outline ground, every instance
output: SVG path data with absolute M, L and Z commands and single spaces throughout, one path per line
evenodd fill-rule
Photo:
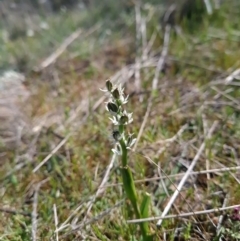
M 129 202 L 122 187 L 120 159 L 115 158 L 111 150 L 115 144 L 111 134 L 115 127 L 111 124 L 105 105 L 108 97 L 98 89 L 105 88 L 106 79 L 123 85 L 129 98 L 126 109 L 133 113 L 133 121 L 128 127 L 128 131 L 135 134 L 137 142 L 129 153 L 129 166 L 134 178 L 138 195 L 148 192 L 151 198 L 149 218 L 160 217 L 177 189 L 178 194 L 160 227 L 156 225 L 159 219 L 152 219 L 147 223 L 156 240 L 240 240 L 239 234 L 240 220 L 238 207 L 240 198 L 239 180 L 240 176 L 240 124 L 239 120 L 240 108 L 240 18 L 238 1 L 231 0 L 228 4 L 223 4 L 211 14 L 204 13 L 200 21 L 183 20 L 171 26 L 159 23 L 162 6 L 152 0 L 139 6 L 109 4 L 99 8 L 64 11 L 43 16 L 31 16 L 34 29 L 27 24 L 18 28 L 15 21 L 2 23 L 0 57 L 2 74 L 13 69 L 25 79 L 8 95 L 1 93 L 0 114 L 1 127 L 0 182 L 0 240 L 140 240 L 141 235 L 138 224 L 128 224 L 128 220 L 135 219 Z M 179 191 L 179 184 L 185 176 L 186 180 Z M 167 219 L 169 214 L 176 215 Z M 189 213 L 185 218 L 180 216 Z

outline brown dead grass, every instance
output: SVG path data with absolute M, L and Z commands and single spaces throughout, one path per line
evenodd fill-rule
M 2 207 L 32 213 L 36 187 L 41 181 L 47 180 L 39 189 L 37 206 L 38 216 L 37 236 L 43 241 L 54 237 L 54 225 L 53 204 L 57 206 L 59 226 L 70 217 L 68 224 L 72 224 L 59 232 L 60 239 L 65 240 L 83 239 L 84 235 L 91 240 L 127 240 L 134 231 L 138 237 L 136 226 L 126 226 L 124 215 L 127 203 L 115 208 L 112 207 L 121 200 L 122 192 L 117 161 L 109 174 L 109 180 L 104 193 L 97 197 L 86 217 L 90 201 L 95 195 L 108 167 L 112 143 L 108 139 L 112 128 L 104 111 L 104 100 L 99 90 L 108 78 L 123 82 L 130 97 L 128 107 L 134 114 L 134 123 L 130 128 L 132 132 L 138 133 L 143 121 L 149 98 L 152 92 L 151 88 L 160 49 L 151 49 L 145 64 L 149 66 L 140 69 L 141 88 L 137 89 L 134 75 L 135 61 L 134 36 L 130 40 L 120 39 L 109 42 L 98 51 L 85 58 L 69 53 L 59 58 L 55 64 L 40 72 L 33 72 L 26 76 L 27 82 L 25 87 L 31 93 L 29 98 L 22 103 L 29 119 L 30 135 L 22 145 L 12 151 L 5 149 L 3 153 L 4 163 L 0 165 Z M 240 150 L 238 117 L 239 113 L 239 86 L 233 85 L 239 82 L 239 77 L 226 84 L 226 79 L 239 67 L 237 43 L 227 39 L 212 39 L 208 41 L 202 41 L 208 34 L 206 29 L 197 36 L 185 34 L 181 37 L 171 35 L 169 52 L 159 78 L 159 81 L 147 122 L 136 151 L 130 154 L 130 164 L 135 178 L 143 181 L 137 185 L 139 192 L 148 191 L 152 198 L 151 216 L 159 216 L 171 197 L 182 177 L 166 178 L 161 181 L 162 177 L 186 172 L 204 140 L 212 124 L 217 121 L 217 126 L 201 154 L 194 171 L 240 166 L 238 154 Z M 178 233 L 175 238 L 179 240 L 210 240 L 216 236 L 220 215 L 216 213 L 197 216 L 194 211 L 205 210 L 220 207 L 239 204 L 239 171 L 207 174 L 196 174 L 189 177 L 170 211 L 173 214 L 193 212 L 192 217 L 181 219 L 172 219 L 164 221 L 161 231 L 156 229 L 155 222 L 150 223 L 152 230 L 156 232 L 158 240 L 164 240 L 164 233 L 169 241 L 171 235 Z M 11 239 L 15 230 L 20 241 L 31 237 L 32 220 L 28 217 L 1 212 L 2 220 L 0 230 Z M 35 173 L 31 172 L 64 140 L 67 141 Z M 163 41 L 160 36 L 153 46 Z M 184 125 L 188 127 L 176 135 Z M 228 216 L 224 213 L 224 221 L 228 220 Z M 91 223 L 86 228 L 84 221 Z

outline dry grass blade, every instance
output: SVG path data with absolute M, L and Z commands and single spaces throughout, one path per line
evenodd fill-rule
M 33 170 L 33 173 L 37 172 L 53 155 L 57 153 L 57 152 L 62 146 L 66 144 L 69 139 L 72 135 L 72 133 L 69 133 L 56 147 L 52 150 L 50 154 L 45 157 Z M 94 105 L 92 109 L 92 111 L 95 111 L 103 101 L 104 101 L 105 97 L 103 98 L 101 97 Z M 82 119 L 78 127 L 86 122 L 87 119 L 90 113 L 86 113 L 86 114 Z M 69 120 L 72 121 L 76 118 L 76 114 L 75 113 L 73 117 L 71 116 Z M 77 109 L 77 113 L 79 110 L 80 109 Z M 69 121 L 68 122 L 69 124 Z
M 130 223 L 149 222 L 161 219 L 162 220 L 174 218 L 182 218 L 187 217 L 204 214 L 215 213 L 221 212 L 229 210 L 234 210 L 232 209 L 238 208 L 240 207 L 239 203 L 238 205 L 234 205 L 221 208 L 209 209 L 208 210 L 196 211 L 187 213 L 183 213 L 178 215 L 167 215 L 163 217 L 161 216 L 157 217 L 153 217 L 141 219 L 128 220 L 127 222 Z
M 135 63 L 136 66 L 135 71 L 135 85 L 137 90 L 139 91 L 141 87 L 141 83 L 140 68 L 141 62 L 140 64 L 141 58 L 140 60 L 141 48 L 141 23 L 142 21 L 140 8 L 141 6 L 140 1 L 138 0 L 135 5 L 135 13 L 136 31 L 136 47 L 137 53 Z
M 32 216 L 30 215 L 32 214 L 27 212 L 16 210 L 15 210 L 8 208 L 0 208 L 0 212 L 3 212 L 15 215 Z
M 69 134 L 51 151 L 51 153 L 44 158 L 41 163 L 40 163 L 33 169 L 33 173 L 37 172 L 54 154 L 66 143 L 71 135 Z
M 35 241 L 38 239 L 37 236 L 38 219 L 38 214 L 37 210 L 38 202 L 38 193 L 41 186 L 42 185 L 48 181 L 50 179 L 48 178 L 44 180 L 37 184 L 35 187 L 33 199 L 33 205 L 32 216 L 31 214 L 32 218 L 32 240 Z
M 156 156 L 156 157 L 161 155 L 171 144 L 177 140 L 177 138 L 179 138 L 188 127 L 188 124 L 186 124 L 182 126 L 176 134 L 172 137 L 166 140 L 164 140 L 163 143 L 162 142 L 162 141 L 158 141 L 157 143 L 161 142 L 160 143 L 162 144 L 163 144 L 163 147 L 161 147 L 158 151 L 155 156 Z
M 218 224 L 216 230 L 218 237 L 220 235 L 222 223 L 223 223 L 224 215 L 221 215 L 219 218 Z M 228 198 L 230 197 L 226 196 L 223 203 L 222 208 L 225 208 L 227 204 L 228 200 Z M 222 241 L 222 239 L 220 236 L 219 241 Z
M 212 6 L 210 1 L 208 0 L 204 0 L 204 4 L 205 3 L 208 14 L 211 15 L 213 12 Z
M 58 218 L 56 204 L 53 205 L 54 217 L 55 226 L 56 230 L 55 228 L 56 237 L 56 241 L 59 241 L 58 228 L 58 222 L 59 224 Z
M 236 69 L 236 70 L 227 77 L 226 76 L 225 83 L 225 84 L 229 84 L 230 83 L 237 77 L 239 78 L 240 74 L 240 69 Z
M 110 213 L 115 209 L 121 206 L 122 204 L 123 206 L 124 200 L 119 201 L 117 204 L 116 203 L 113 207 L 109 208 L 96 216 L 97 217 L 94 217 L 85 222 L 75 226 L 72 231 L 75 231 L 80 229 L 84 227 L 85 226 L 92 224 L 92 223 L 97 221 L 101 219 Z
M 96 193 L 92 200 L 87 204 L 88 208 L 86 212 L 85 217 L 82 222 L 86 222 L 86 218 L 87 218 L 91 210 L 93 204 L 97 197 L 103 193 L 105 189 L 105 187 L 104 187 L 108 180 L 110 172 L 113 167 L 113 165 L 116 159 L 116 154 L 113 154 L 112 158 L 111 159 L 110 164 L 108 166 L 103 179 L 99 187 L 98 188 Z
M 60 57 L 70 44 L 71 44 L 81 35 L 82 31 L 82 29 L 79 29 L 74 32 L 67 38 L 64 41 L 59 48 L 46 59 L 35 69 L 38 71 L 40 71 L 46 68 L 52 64 Z M 97 25 L 90 29 L 87 33 L 83 34 L 83 37 L 85 37 L 91 34 L 96 31 L 96 30 L 100 28 L 101 25 L 97 24 L 99 25 Z
M 154 77 L 152 84 L 152 91 L 154 92 L 157 88 L 159 77 L 159 75 L 162 69 L 167 55 L 168 49 L 169 44 L 170 34 L 171 27 L 167 25 L 165 31 L 164 39 L 164 43 L 162 52 L 161 56 L 158 61 Z M 136 142 L 133 148 L 133 151 L 137 150 L 136 149 L 141 136 L 142 136 L 143 131 L 147 122 L 147 120 L 151 110 L 153 98 L 153 94 L 154 94 L 153 92 L 148 101 L 148 104 L 147 109 L 145 114 L 144 119 L 141 126 L 137 137 Z
M 87 211 L 86 211 L 84 219 L 82 220 L 80 225 L 87 225 L 85 224 L 89 222 L 85 219 L 87 219 L 89 212 L 90 212 L 94 202 L 98 196 L 102 194 L 106 188 L 107 187 L 106 184 L 108 180 L 110 172 L 113 166 L 114 162 L 116 158 L 116 155 L 114 154 L 111 159 L 110 164 L 109 164 L 101 183 L 98 188 L 96 193 L 86 205 L 87 207 Z M 65 229 L 63 228 L 67 228 L 70 224 L 68 224 L 68 222 L 72 217 L 74 215 L 70 215 L 67 220 L 58 228 L 59 231 Z M 79 224 L 74 224 L 73 227 L 74 230 Z M 74 213 L 75 214 L 76 214 L 79 208 L 77 208 Z M 75 223 L 76 223 L 77 220 L 75 220 Z
M 240 170 L 240 166 L 235 166 L 237 167 L 229 167 L 213 169 L 198 171 L 192 172 L 188 175 L 193 175 L 206 174 L 215 173 L 215 174 L 223 172 L 235 171 Z M 141 183 L 155 181 L 163 179 L 167 179 L 181 177 L 185 175 L 185 173 L 177 173 L 179 174 L 174 174 L 166 176 L 167 175 L 158 176 L 160 177 L 147 178 L 140 180 L 136 180 L 135 183 Z M 116 183 L 118 184 L 114 184 L 106 185 L 105 188 L 107 188 L 122 185 L 122 183 Z M 150 159 L 146 157 L 148 160 Z
M 163 219 L 169 211 L 180 192 L 187 179 L 192 171 L 198 160 L 200 156 L 204 150 L 205 146 L 205 140 L 200 147 L 197 153 L 187 171 L 183 177 L 181 181 L 178 185 L 174 193 L 168 203 L 163 212 L 161 216 L 161 219 L 157 222 L 157 226 L 160 227 Z M 212 134 L 216 127 L 217 127 L 218 123 L 219 122 L 215 121 L 210 129 L 206 138 L 206 140 L 210 138 Z

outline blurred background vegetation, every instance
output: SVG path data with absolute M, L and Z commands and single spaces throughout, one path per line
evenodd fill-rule
M 22 71 L 32 68 L 35 63 L 53 50 L 65 38 L 73 31 L 80 27 L 86 30 L 97 23 L 102 25 L 100 38 L 103 39 L 113 32 L 121 36 L 125 34 L 129 35 L 129 31 L 128 27 L 132 27 L 132 33 L 135 32 L 134 24 L 135 18 L 135 8 L 134 1 L 129 1 L 125 0 L 119 1 L 114 1 L 104 0 L 100 2 L 92 0 L 79 1 L 75 0 L 63 1 L 65 0 L 35 0 L 33 1 L 29 0 L 10 1 L 4 0 L 0 2 L 1 36 L 0 60 L 1 68 L 12 66 L 15 69 Z M 162 1 L 151 0 L 142 2 L 143 10 L 143 14 L 152 18 L 151 26 L 148 28 L 149 34 L 156 28 L 165 24 L 178 25 L 183 20 L 189 24 L 189 29 L 194 29 L 206 12 L 206 8 L 202 0 L 189 1 L 191 0 L 171 1 L 162 0 Z M 174 4 L 173 9 L 167 9 Z M 186 21 L 183 19 L 188 19 L 191 21 Z

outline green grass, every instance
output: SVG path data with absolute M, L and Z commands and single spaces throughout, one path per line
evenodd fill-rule
M 32 132 L 25 137 L 18 149 L 1 148 L 3 154 L 0 161 L 0 208 L 4 208 L 0 213 L 0 240 L 31 240 L 33 223 L 31 216 L 34 204 L 37 204 L 37 240 L 56 240 L 53 206 L 57 206 L 58 228 L 67 220 L 69 225 L 58 232 L 60 240 L 139 240 L 141 235 L 138 225 L 125 223 L 129 208 L 128 200 L 124 198 L 119 160 L 115 161 L 109 174 L 104 193 L 93 199 L 111 161 L 113 144 L 110 138 L 112 128 L 105 110 L 105 99 L 95 108 L 96 103 L 103 95 L 98 89 L 104 87 L 105 81 L 122 68 L 134 63 L 135 55 L 135 25 L 134 12 L 129 13 L 123 10 L 120 17 L 107 25 L 106 19 L 113 18 L 110 12 L 106 18 L 96 10 L 96 14 L 91 18 L 87 11 L 80 14 L 73 12 L 49 16 L 46 20 L 50 26 L 49 30 L 39 32 L 33 38 L 25 37 L 5 43 L 1 38 L 0 60 L 2 69 L 14 68 L 21 69 L 18 61 L 24 58 L 24 70 L 26 74 L 26 86 L 32 94 L 29 100 L 23 104 L 23 112 L 29 120 L 31 128 L 40 126 L 39 132 Z M 239 166 L 240 127 L 239 122 L 239 86 L 231 84 L 225 86 L 224 79 L 240 66 L 239 30 L 240 18 L 233 0 L 228 6 L 223 6 L 211 16 L 205 16 L 203 22 L 192 32 L 183 23 L 181 36 L 171 31 L 168 56 L 164 71 L 160 75 L 158 89 L 154 95 L 151 111 L 135 152 L 130 152 L 129 163 L 139 193 L 147 192 L 151 194 L 150 217 L 159 216 L 182 177 L 159 180 L 145 180 L 149 178 L 187 172 L 185 167 L 191 163 L 213 122 L 218 120 L 218 124 L 199 159 L 194 171 L 210 169 Z M 226 206 L 239 204 L 240 196 L 238 179 L 240 171 L 231 171 L 198 176 L 194 182 L 190 177 L 169 214 L 183 213 L 222 207 L 227 193 Z M 170 240 L 174 240 L 175 229 L 179 229 L 179 240 L 220 240 L 216 230 L 220 214 L 192 216 L 182 219 L 165 219 L 160 230 L 156 226 L 156 221 L 149 222 L 150 229 L 156 236 L 156 240 L 164 240 L 164 235 Z M 142 91 L 136 92 L 134 75 L 125 83 L 126 93 L 130 95 L 127 109 L 133 113 L 134 122 L 129 127 L 129 132 L 137 135 L 142 124 L 151 92 L 152 81 L 155 73 L 155 66 L 140 70 Z M 56 62 L 53 68 L 46 69 L 42 72 L 36 73 L 31 70 L 47 57 L 74 31 L 80 27 L 86 32 L 89 27 L 88 19 L 103 24 L 98 30 L 84 39 L 80 38 L 71 45 Z M 225 240 L 239 240 L 236 233 L 240 222 L 231 220 L 232 210 L 225 212 L 221 232 Z M 34 174 L 33 169 L 69 134 L 65 144 Z M 159 30 L 151 51 L 159 57 L 163 41 L 163 32 Z M 156 20 L 159 15 L 156 11 L 154 16 L 147 24 L 149 42 L 152 32 L 157 31 Z M 171 138 L 187 123 L 187 129 L 172 142 Z M 21 163 L 23 167 L 7 176 L 5 176 Z M 36 193 L 36 186 L 44 180 L 45 180 Z M 232 83 L 239 84 L 239 79 L 234 79 Z M 148 161 L 144 156 L 150 158 L 155 164 Z M 6 209 L 15 210 L 9 214 Z M 148 55 L 148 60 L 154 59 Z M 200 236 L 199 231 L 205 236 Z

